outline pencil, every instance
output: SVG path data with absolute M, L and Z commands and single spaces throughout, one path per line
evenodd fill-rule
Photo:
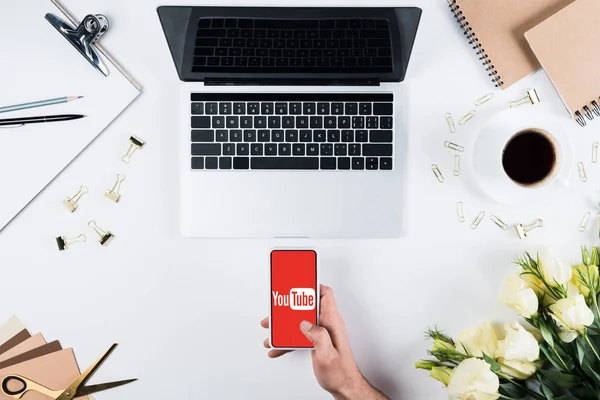
M 41 107 L 69 102 L 77 100 L 84 96 L 68 96 L 59 98 L 45 100 L 26 103 L 8 106 L 0 107 L 0 113 L 10 112 L 15 111 L 33 108 Z

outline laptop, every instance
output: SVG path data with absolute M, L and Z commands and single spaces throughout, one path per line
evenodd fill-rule
M 419 8 L 165 7 L 158 7 L 158 13 L 177 72 L 182 83 L 180 125 L 173 138 L 179 142 L 181 231 L 184 236 L 212 238 L 391 238 L 403 235 L 405 209 L 403 196 L 406 167 L 406 122 L 402 112 L 409 100 L 399 84 L 405 78 L 421 15 Z

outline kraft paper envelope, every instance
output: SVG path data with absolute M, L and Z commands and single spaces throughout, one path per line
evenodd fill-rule
M 14 374 L 23 376 L 40 384 L 54 390 L 65 389 L 77 379 L 80 375 L 78 366 L 72 349 L 65 349 L 50 354 L 4 368 L 0 369 L 0 377 L 4 377 L 8 375 Z M 21 398 L 24 400 L 49 400 L 46 396 L 36 392 L 28 392 Z M 12 400 L 12 398 L 6 396 L 0 392 L 0 400 Z M 8 386 L 14 390 L 19 388 L 16 382 L 14 387 Z M 88 400 L 88 396 L 78 398 L 82 400 Z
M 0 345 L 0 354 L 2 354 L 8 351 L 31 337 L 30 333 L 26 330 L 22 330 L 22 331 L 18 333 Z
M 0 354 L 0 362 L 8 360 L 14 357 L 40 347 L 47 343 L 42 334 L 38 333 L 4 353 Z

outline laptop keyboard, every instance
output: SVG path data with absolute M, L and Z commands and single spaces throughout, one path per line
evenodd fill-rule
M 387 19 L 243 19 L 201 18 L 198 25 L 192 72 L 227 71 L 239 71 L 241 67 L 250 72 L 272 68 L 280 72 L 307 72 L 305 68 L 310 68 L 314 72 L 391 72 L 393 63 L 390 27 Z
M 394 117 L 393 94 L 294 94 L 250 93 L 246 94 L 216 93 L 191 93 L 191 169 L 198 170 L 393 170 Z

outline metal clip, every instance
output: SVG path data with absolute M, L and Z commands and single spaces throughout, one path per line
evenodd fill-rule
M 99 243 L 103 246 L 107 246 L 114 238 L 114 236 L 111 232 L 102 230 L 103 229 L 99 228 L 95 221 L 91 220 L 88 224 L 88 226 L 96 232 L 100 237 Z
M 70 246 L 76 243 L 84 242 L 86 241 L 86 237 L 83 233 L 78 236 L 73 238 L 68 238 L 64 236 L 57 237 L 56 240 L 59 250 L 60 251 L 69 250 Z
M 495 224 L 503 230 L 507 230 L 508 229 L 508 225 L 505 223 L 495 215 L 491 215 L 490 218 Z
M 522 224 L 515 225 L 514 228 L 516 232 L 520 239 L 524 239 L 527 238 L 527 234 L 532 230 L 538 228 L 544 227 L 544 223 L 542 219 L 539 219 L 534 222 L 528 225 L 523 226 Z
M 464 147 L 449 141 L 446 141 L 444 144 L 445 147 L 455 151 L 462 152 L 464 152 Z
M 453 167 L 454 166 L 453 170 L 454 176 L 460 176 L 460 156 L 455 154 L 454 159 Z
M 513 108 L 518 107 L 525 104 L 531 104 L 535 105 L 541 101 L 538 94 L 536 89 L 532 89 L 527 92 L 527 93 L 525 97 L 519 100 L 514 101 L 510 102 L 510 108 Z
M 456 127 L 451 113 L 446 113 L 446 121 L 450 130 L 451 133 L 455 133 L 456 131 Z
M 478 227 L 484 218 L 486 214 L 483 210 L 482 212 L 479 213 L 479 214 L 472 223 L 470 227 L 474 230 Z
M 586 183 L 588 179 L 587 174 L 585 168 L 585 166 L 583 162 L 579 162 L 578 165 L 578 169 L 580 180 L 585 183 Z
M 129 140 L 130 140 L 130 145 L 126 153 L 121 159 L 124 163 L 129 163 L 131 159 L 131 157 L 137 150 L 141 150 L 145 146 L 145 142 L 142 140 L 134 136 L 131 136 Z
M 104 195 L 107 198 L 111 200 L 116 203 L 118 203 L 120 199 L 121 195 L 119 194 L 122 182 L 127 178 L 125 176 L 121 174 L 117 174 L 117 178 L 116 181 L 113 186 L 112 189 L 106 191 Z
M 435 164 L 433 164 L 431 168 L 434 173 L 436 177 L 440 183 L 444 183 L 445 181 L 445 179 L 441 171 L 437 165 Z
M 480 98 L 475 101 L 475 105 L 477 106 L 481 106 L 494 98 L 494 93 L 490 93 Z
M 464 223 L 466 219 L 465 216 L 464 211 L 464 207 L 463 202 L 458 202 L 457 205 L 457 215 L 459 222 Z
M 80 187 L 78 192 L 73 196 L 69 198 L 65 198 L 62 202 L 63 206 L 72 213 L 73 212 L 77 210 L 78 206 L 77 204 L 82 197 L 84 195 L 88 193 L 89 192 L 88 187 L 84 185 Z
M 595 142 L 593 143 L 592 162 L 594 163 L 598 163 L 599 152 L 600 148 L 600 144 L 599 142 Z
M 585 232 L 589 223 L 591 217 L 591 213 L 589 212 L 587 212 L 583 217 L 580 224 L 578 228 L 579 232 Z
M 464 125 L 473 118 L 474 118 L 476 114 L 476 110 L 472 110 L 467 114 L 459 121 L 459 125 Z

